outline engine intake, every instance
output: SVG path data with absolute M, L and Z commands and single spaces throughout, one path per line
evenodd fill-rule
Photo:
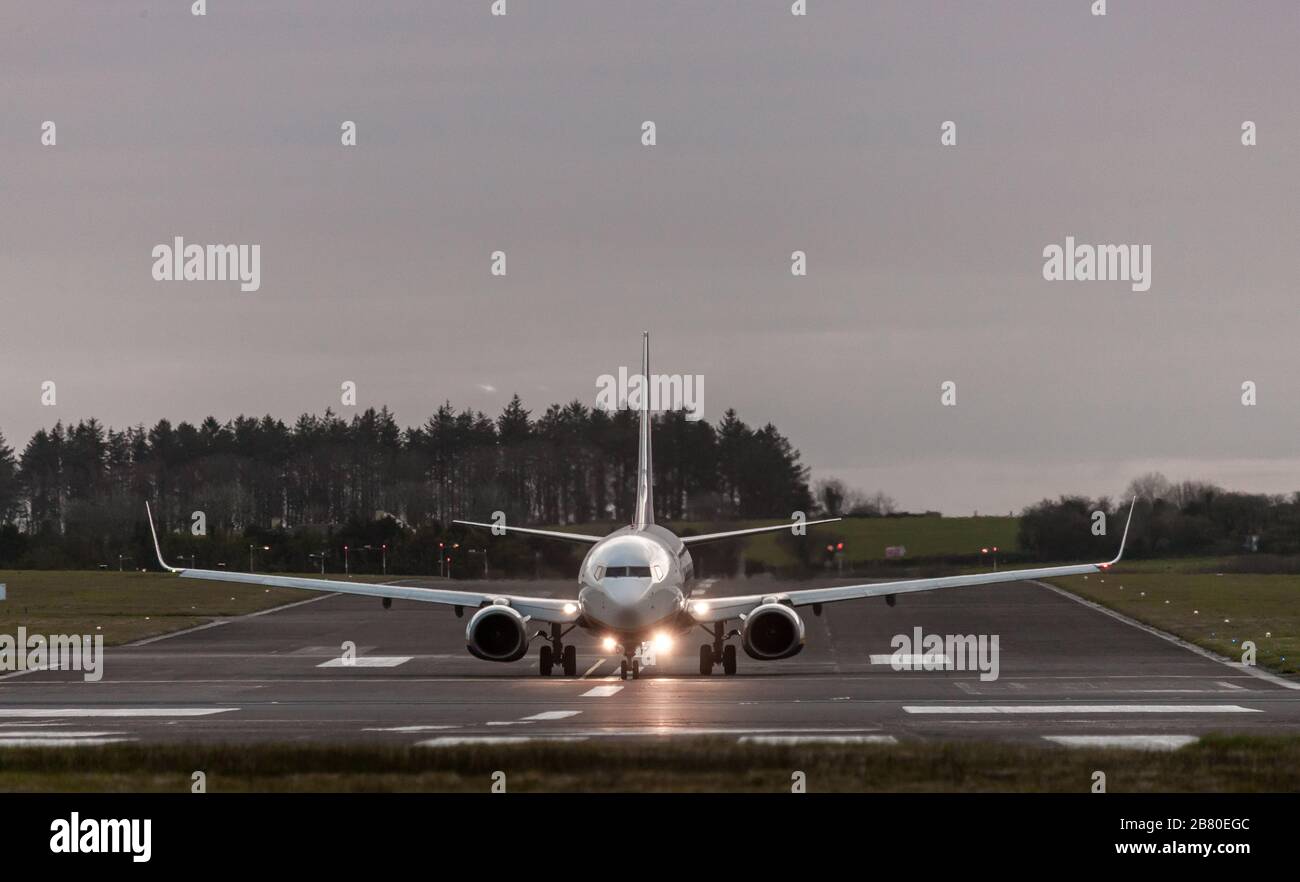
M 529 644 L 526 619 L 516 610 L 508 606 L 498 604 L 483 607 L 474 614 L 468 623 L 466 630 L 467 650 L 476 657 L 488 661 L 511 662 L 520 659 L 527 653 Z
M 750 657 L 759 660 L 773 660 L 791 657 L 802 650 L 805 640 L 805 630 L 801 618 L 791 607 L 778 603 L 768 603 L 758 607 L 746 618 L 742 634 L 742 647 Z

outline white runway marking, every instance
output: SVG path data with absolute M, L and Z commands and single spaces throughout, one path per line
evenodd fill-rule
M 187 717 L 206 716 L 236 711 L 240 708 L 46 708 L 24 708 L 0 707 L 0 718 L 51 718 L 74 717 Z
M 870 654 L 870 661 L 871 665 L 883 665 L 892 667 L 896 659 L 902 670 L 927 670 L 952 669 L 953 664 L 951 658 L 945 654 L 931 653 L 929 654 Z
M 0 739 L 0 748 L 11 747 L 48 747 L 53 746 L 62 747 L 99 746 L 127 742 L 134 740 L 129 738 L 72 738 L 59 740 L 18 738 L 16 739 Z
M 1237 705 L 1149 705 L 1127 704 L 1064 704 L 1044 705 L 904 705 L 903 710 L 910 714 L 1111 714 L 1138 713 L 1258 713 L 1262 711 Z
M 585 679 L 591 675 L 605 660 L 604 658 L 600 658 L 582 675 L 580 679 Z
M 595 734 L 602 736 L 643 737 L 722 735 L 747 736 L 760 735 L 777 735 L 781 736 L 808 735 L 866 734 L 874 730 L 859 727 L 833 728 L 762 728 L 740 727 L 663 727 L 646 727 L 597 729 Z
M 621 691 L 624 687 L 617 685 L 608 685 L 604 686 L 597 686 L 582 694 L 580 697 L 609 697 Z
M 772 745 L 828 744 L 898 744 L 897 739 L 890 735 L 752 735 L 739 737 L 738 743 L 745 744 Z
M 421 747 L 451 747 L 473 745 L 500 745 L 521 744 L 540 741 L 555 742 L 579 742 L 588 740 L 588 736 L 445 736 L 418 742 L 414 746 Z
M 375 732 L 414 733 L 432 731 L 439 731 L 460 728 L 456 725 L 407 725 L 409 726 L 363 728 L 362 731 Z
M 349 661 L 343 658 L 334 658 L 317 665 L 318 668 L 355 667 L 362 668 L 384 668 L 395 667 L 410 661 L 412 657 L 408 656 L 359 656 Z
M 102 737 L 123 735 L 125 733 L 117 732 L 55 730 L 26 730 L 0 732 L 0 742 L 15 739 L 38 739 L 47 740 L 77 738 L 102 738 Z
M 578 715 L 582 711 L 568 710 L 557 710 L 555 711 L 547 711 L 522 718 L 520 722 L 557 720 L 564 719 Z
M 1105 736 L 1083 735 L 1085 736 L 1042 736 L 1045 740 L 1073 748 L 1123 748 L 1156 751 L 1172 751 L 1197 742 L 1199 737 L 1191 735 L 1127 735 Z

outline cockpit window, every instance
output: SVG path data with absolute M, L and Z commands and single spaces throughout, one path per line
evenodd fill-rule
M 633 577 L 648 578 L 652 575 L 650 566 L 610 566 L 605 569 L 605 576 L 610 578 L 619 577 Z

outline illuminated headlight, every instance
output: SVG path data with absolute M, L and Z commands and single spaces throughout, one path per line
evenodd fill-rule
M 562 607 L 564 614 L 568 615 L 572 615 L 576 613 L 578 609 L 577 605 L 572 603 L 567 603 Z
M 692 611 L 695 616 L 705 616 L 710 610 L 710 604 L 704 601 L 697 601 L 692 604 Z
M 665 632 L 657 632 L 652 639 L 652 646 L 656 652 L 667 653 L 672 649 L 673 643 L 673 639 L 671 635 Z
M 602 646 L 605 652 L 613 652 L 617 647 L 617 641 L 612 637 L 607 636 L 602 641 Z

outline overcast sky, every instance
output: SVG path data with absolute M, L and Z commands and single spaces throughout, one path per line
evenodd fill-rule
M 444 398 L 495 415 L 514 391 L 538 414 L 551 401 L 594 400 L 596 376 L 639 363 L 639 331 L 652 331 L 655 371 L 704 375 L 706 419 L 734 406 L 751 425 L 773 420 L 819 476 L 891 494 L 907 509 L 1001 513 L 1058 493 L 1114 494 L 1147 468 L 1268 493 L 1300 490 L 1300 357 L 1296 273 L 1300 168 L 1300 4 L 1111 0 L 1107 17 L 1089 15 L 1090 0 L 970 3 L 808 0 L 808 16 L 792 17 L 789 1 L 509 0 L 507 17 L 489 16 L 490 0 L 399 2 L 208 2 L 208 16 L 192 17 L 189 0 L 8 3 L 0 22 L 0 431 L 18 448 L 37 427 L 94 416 L 111 425 L 338 409 L 341 382 L 356 381 L 360 406 L 389 404 L 403 425 L 420 424 Z M 260 244 L 262 288 L 247 294 L 232 282 L 155 283 L 151 250 L 179 235 L 188 242 Z M 1153 282 L 1145 294 L 1122 282 L 1045 282 L 1043 248 L 1070 235 L 1082 242 L 1150 244 Z M 807 251 L 808 277 L 791 276 L 790 253 Z M 342 121 L 358 123 L 358 147 L 340 145 Z M 508 276 L 490 276 L 489 255 L 507 252 Z M 1242 121 L 1258 124 L 1258 147 L 1241 146 Z M 57 381 L 57 407 L 41 406 L 42 381 Z M 940 406 L 942 381 L 957 383 L 957 406 Z M 943 121 L 957 123 L 957 147 L 940 146 Z M 40 145 L 42 121 L 57 123 L 57 146 Z M 642 121 L 657 123 L 657 146 L 641 146 Z M 1258 405 L 1241 405 L 1244 381 L 1258 384 Z

